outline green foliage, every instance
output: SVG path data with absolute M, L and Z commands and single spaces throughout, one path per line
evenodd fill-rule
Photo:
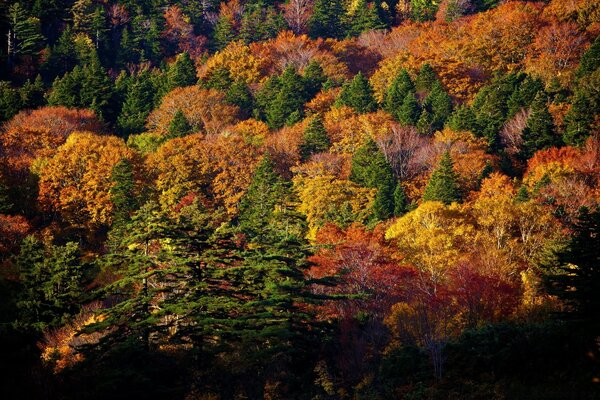
M 364 187 L 378 189 L 373 206 L 373 217 L 377 220 L 385 220 L 391 217 L 394 213 L 395 209 L 394 200 L 396 187 L 396 183 L 391 166 L 387 161 L 375 142 L 371 138 L 367 143 L 358 149 L 352 158 L 352 162 L 350 179 L 354 182 Z
M 193 85 L 197 83 L 196 69 L 188 54 L 184 52 L 184 53 L 178 55 L 174 63 L 170 65 L 167 74 L 168 87 L 171 89 Z
M 385 25 L 381 19 L 375 3 L 371 2 L 367 2 L 367 0 L 359 0 L 356 4 L 354 12 L 350 17 L 349 27 L 347 33 L 350 36 L 357 36 L 364 32 L 379 29 L 385 28 Z
M 366 113 L 375 111 L 378 107 L 373 95 L 373 90 L 367 78 L 360 72 L 353 78 L 353 80 L 344 84 L 341 92 L 336 102 L 336 105 L 340 106 L 344 105 L 352 108 L 359 113 Z
M 13 261 L 19 272 L 22 287 L 17 304 L 19 315 L 16 323 L 18 327 L 40 331 L 48 327 L 56 327 L 66 322 L 68 318 L 76 313 L 80 307 L 83 290 L 83 270 L 79 260 L 80 255 L 77 243 L 68 243 L 64 246 L 57 246 L 51 245 L 47 247 L 33 237 L 28 237 L 22 243 L 20 253 Z
M 121 111 L 117 120 L 117 125 L 121 134 L 124 136 L 143 132 L 145 129 L 145 123 L 148 116 L 154 106 L 154 98 L 156 93 L 156 89 L 150 79 L 149 72 L 145 71 L 130 79 L 132 80 L 126 86 L 126 96 Z
M 307 94 L 307 99 L 311 99 L 320 91 L 327 80 L 326 76 L 321 65 L 317 61 L 311 60 L 305 69 L 303 79 L 304 77 L 306 96 Z
M 407 94 L 403 101 L 401 106 L 397 113 L 397 118 L 400 123 L 405 126 L 410 125 L 416 126 L 420 119 L 421 113 L 421 109 L 414 93 L 413 92 Z
M 18 90 L 12 87 L 10 83 L 5 81 L 0 81 L 0 122 L 6 121 L 8 120 L 18 113 L 18 112 L 22 107 L 22 99 Z
M 276 129 L 283 127 L 285 125 L 291 125 L 301 120 L 304 110 L 305 97 L 304 82 L 302 78 L 293 67 L 288 67 L 282 74 L 274 85 L 277 88 L 275 92 L 268 95 L 273 96 L 266 109 L 266 118 L 267 122 L 271 128 Z M 268 86 L 265 90 L 270 90 Z
M 405 193 L 405 191 L 401 183 L 398 182 L 395 189 L 393 194 L 394 204 L 394 210 L 393 215 L 397 217 L 405 214 L 409 209 L 408 199 Z
M 577 74 L 580 77 L 588 75 L 597 70 L 600 66 L 600 36 L 597 36 L 592 44 L 581 57 L 579 67 Z
M 315 0 L 313 11 L 309 21 L 309 32 L 311 37 L 316 38 L 320 37 L 343 38 L 346 34 L 346 29 L 343 20 L 343 16 L 345 12 L 344 4 L 342 0 Z
M 571 107 L 566 115 L 564 119 L 565 127 L 565 131 L 563 137 L 565 144 L 572 146 L 578 146 L 584 143 L 591 133 L 591 127 L 594 120 L 594 115 L 589 111 L 593 108 L 591 102 L 588 97 L 580 90 L 575 93 Z
M 450 116 L 447 122 L 447 126 L 451 129 L 455 131 L 466 131 L 475 132 L 477 129 L 477 122 L 472 108 L 465 104 L 458 106 Z
M 429 135 L 433 133 L 432 128 L 432 117 L 430 112 L 425 108 L 421 112 L 418 120 L 416 126 L 418 132 L 422 135 Z
M 8 32 L 8 45 L 7 52 L 10 63 L 15 56 L 34 55 L 41 50 L 44 38 L 40 32 L 40 21 L 36 18 L 29 16 L 27 11 L 20 3 L 16 2 L 9 6 L 7 16 L 9 29 Z
M 113 226 L 121 226 L 129 221 L 131 216 L 139 207 L 138 202 L 136 186 L 133 167 L 130 161 L 126 159 L 122 159 L 114 166 L 111 176 L 111 181 L 113 184 L 109 192 L 111 201 L 113 205 Z
M 68 107 L 85 108 L 89 108 L 95 111 L 99 117 L 107 121 L 114 121 L 115 115 L 115 106 L 113 100 L 113 85 L 111 80 L 104 69 L 96 58 L 93 62 L 82 67 L 77 66 L 70 72 L 66 74 L 61 78 L 57 78 L 52 85 L 52 90 L 48 98 L 49 105 L 60 105 Z
M 193 132 L 193 128 L 189 123 L 183 112 L 180 110 L 178 110 L 173 117 L 169 124 L 168 131 L 168 138 L 174 138 L 183 137 Z
M 420 69 L 415 82 L 415 87 L 418 92 L 429 92 L 433 87 L 436 82 L 438 82 L 437 76 L 435 72 L 429 64 L 425 63 Z
M 522 135 L 523 139 L 523 143 L 520 152 L 521 158 L 525 160 L 530 158 L 536 151 L 545 149 L 559 144 L 558 136 L 554 132 L 554 125 L 552 116 L 548 111 L 546 95 L 540 92 L 536 97 L 531 107 L 531 113 L 527 121 L 527 123 Z
M 300 155 L 302 160 L 306 160 L 313 154 L 324 152 L 328 150 L 331 144 L 321 116 L 317 115 L 310 120 L 304 134 L 302 142 L 300 145 Z
M 279 32 L 284 30 L 287 26 L 285 21 L 281 14 L 277 13 L 274 7 L 268 7 L 264 8 L 260 7 L 255 7 L 244 14 L 241 24 L 239 37 L 246 43 L 261 41 L 267 40 L 276 37 Z
M 442 157 L 438 166 L 433 172 L 426 187 L 422 200 L 425 201 L 439 201 L 449 205 L 453 202 L 459 202 L 461 198 L 460 190 L 458 184 L 458 177 L 455 171 L 452 159 L 449 152 L 445 152 Z
M 446 121 L 450 116 L 452 112 L 452 100 L 448 94 L 447 94 L 438 80 L 433 85 L 433 86 L 429 94 L 424 101 L 424 106 L 430 110 L 432 118 L 432 128 L 434 131 L 442 129 Z
M 597 333 L 600 327 L 597 317 L 597 311 L 600 306 L 600 237 L 598 233 L 600 228 L 600 209 L 591 210 L 583 208 L 573 228 L 574 233 L 568 248 L 560 256 L 561 265 L 548 271 L 547 280 L 550 292 L 562 299 L 569 307 L 565 316 L 590 329 L 592 333 Z
M 236 35 L 234 27 L 229 18 L 225 16 L 221 16 L 217 21 L 213 34 L 213 42 L 216 50 L 221 50 L 227 46 L 228 44 L 236 39 Z
M 418 22 L 422 22 L 431 20 L 435 19 L 435 15 L 438 8 L 439 2 L 435 0 L 410 0 L 411 10 L 411 19 Z
M 399 121 L 401 121 L 400 114 L 401 116 L 401 109 L 407 97 L 410 93 L 414 93 L 415 90 L 414 85 L 408 73 L 405 69 L 402 69 L 387 90 L 384 102 L 384 108 L 389 114 L 393 116 Z M 413 124 L 413 126 L 416 122 L 416 118 Z M 416 96 L 414 100 L 416 104 Z M 418 108 L 418 102 L 417 104 L 417 110 Z

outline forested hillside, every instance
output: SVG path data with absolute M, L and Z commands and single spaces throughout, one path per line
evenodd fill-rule
M 0 395 L 1 399 L 363 400 L 408 399 L 598 399 L 600 393 L 600 0 L 501 1 L 497 0 L 74 0 L 0 0 Z

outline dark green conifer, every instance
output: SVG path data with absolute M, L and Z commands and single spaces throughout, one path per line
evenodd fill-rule
M 424 92 L 428 92 L 432 89 L 434 84 L 438 81 L 436 74 L 432 68 L 429 64 L 425 63 L 421 68 L 419 72 L 415 81 L 415 87 L 418 93 Z
M 168 131 L 168 138 L 174 138 L 183 137 L 193 132 L 193 128 L 189 123 L 184 113 L 180 110 L 178 110 L 173 117 L 169 124 Z
M 321 116 L 317 115 L 310 120 L 304 134 L 302 142 L 300 146 L 300 155 L 302 160 L 307 160 L 312 155 L 318 153 L 326 152 L 329 148 L 331 144 Z
M 520 152 L 520 157 L 525 160 L 529 159 L 536 151 L 545 149 L 559 144 L 558 138 L 555 134 L 553 119 L 548 110 L 547 101 L 547 96 L 543 93 L 538 93 L 531 107 L 531 113 L 527 121 L 527 123 L 522 135 L 523 143 Z
M 190 86 L 196 84 L 197 80 L 196 69 L 187 52 L 185 52 L 178 55 L 174 63 L 170 65 L 167 74 L 168 85 L 171 89 L 181 87 Z
M 338 105 L 344 105 L 352 108 L 359 113 L 366 113 L 375 111 L 377 108 L 377 104 L 374 98 L 372 87 L 366 77 L 360 72 L 353 78 L 352 81 L 345 83 L 339 96 L 336 103 Z
M 400 110 L 406 98 L 409 93 L 414 93 L 414 85 L 408 73 L 405 69 L 402 69 L 387 90 L 384 102 L 384 109 L 391 115 L 400 121 Z
M 459 202 L 461 199 L 460 190 L 458 184 L 458 176 L 454 170 L 454 165 L 450 154 L 447 150 L 443 155 L 438 166 L 432 174 L 426 187 L 422 200 L 425 201 L 439 201 L 449 205 L 453 202 Z
M 309 21 L 309 33 L 312 38 L 317 38 L 321 37 L 328 38 L 342 38 L 347 34 L 342 19 L 345 13 L 344 5 L 342 0 L 316 0 L 314 3 L 313 12 Z

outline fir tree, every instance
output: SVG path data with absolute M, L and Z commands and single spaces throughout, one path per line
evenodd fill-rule
M 121 134 L 124 136 L 143 132 L 145 129 L 145 123 L 148 116 L 154 105 L 155 88 L 150 79 L 148 72 L 144 72 L 133 78 L 131 82 L 127 85 L 126 94 L 120 114 L 117 120 L 117 125 Z
M 358 149 L 352 159 L 352 163 L 350 179 L 354 182 L 364 187 L 378 189 L 373 206 L 373 217 L 377 220 L 384 220 L 390 218 L 394 212 L 394 192 L 396 188 L 396 183 L 391 166 L 387 161 L 375 142 L 371 138 L 367 143 Z
M 307 66 L 304 71 L 304 80 L 305 90 L 307 95 L 307 99 L 312 99 L 322 88 L 327 79 L 322 67 L 317 61 L 311 60 Z
M 578 146 L 584 143 L 591 132 L 591 127 L 595 116 L 590 111 L 592 107 L 591 103 L 586 95 L 581 90 L 575 91 L 575 95 L 571 107 L 564 119 L 565 127 L 565 131 L 563 137 L 565 144 L 572 146 Z
M 398 120 L 400 120 L 400 110 L 406 98 L 409 93 L 414 93 L 414 85 L 408 73 L 405 69 L 402 69 L 391 84 L 386 93 L 384 104 L 384 109 Z
M 398 182 L 394 191 L 393 197 L 394 199 L 394 210 L 393 215 L 397 217 L 404 215 L 408 210 L 408 199 L 405 193 L 404 188 L 400 182 Z
M 7 53 L 9 65 L 10 66 L 17 56 L 33 55 L 42 49 L 44 39 L 40 32 L 40 24 L 39 20 L 28 15 L 27 11 L 20 3 L 16 2 L 9 6 L 8 13 Z
M 138 208 L 138 199 L 136 193 L 136 185 L 132 163 L 127 159 L 121 159 L 113 168 L 111 178 L 112 186 L 109 192 L 111 201 L 113 205 L 113 226 L 118 225 L 122 225 L 128 222 L 131 216 Z
M 183 137 L 191 133 L 192 133 L 193 129 L 183 112 L 180 110 L 178 110 L 173 117 L 168 127 L 168 138 L 174 138 Z
M 196 69 L 188 54 L 185 52 L 177 56 L 176 61 L 170 65 L 167 73 L 167 77 L 169 88 L 173 89 L 178 87 L 182 87 L 194 85 L 197 82 Z
M 366 113 L 375 111 L 378 107 L 373 95 L 373 90 L 365 76 L 360 71 L 353 79 L 352 81 L 348 82 L 344 85 L 336 103 L 338 105 L 344 105 L 352 108 L 359 113 Z
M 445 91 L 438 80 L 433 85 L 433 86 L 429 94 L 425 100 L 425 103 L 431 111 L 432 117 L 432 127 L 433 131 L 442 129 L 446 121 L 452 113 L 452 101 L 449 95 Z
M 364 32 L 372 30 L 381 29 L 385 28 L 385 24 L 381 20 L 376 6 L 374 3 L 370 3 L 365 0 L 359 0 L 354 7 L 354 12 L 350 17 L 349 28 L 347 32 L 349 36 L 357 36 Z
M 596 338 L 599 326 L 597 312 L 600 307 L 600 237 L 598 233 L 600 228 L 600 210 L 582 209 L 574 228 L 574 233 L 568 248 L 560 254 L 560 261 L 562 265 L 554 270 L 550 270 L 547 276 L 547 281 L 550 293 L 556 295 L 564 301 L 568 307 L 563 316 L 592 333 Z
M 437 77 L 434 71 L 430 65 L 426 63 L 420 69 L 415 82 L 415 87 L 418 92 L 429 92 L 437 81 Z
M 19 92 L 20 92 L 22 107 L 26 109 L 34 109 L 39 107 L 45 104 L 46 102 L 44 95 L 45 94 L 44 85 L 41 76 L 37 75 L 33 83 L 28 79 L 21 88 Z
M 216 50 L 221 50 L 227 46 L 231 42 L 235 40 L 236 36 L 233 25 L 229 18 L 225 16 L 221 16 L 217 21 L 213 34 L 213 43 Z
M 458 177 L 455 171 L 452 159 L 449 152 L 447 150 L 443 155 L 438 166 L 433 172 L 426 187 L 422 200 L 425 201 L 439 201 L 449 205 L 453 202 L 459 202 L 461 198 L 458 182 Z
M 19 112 L 23 105 L 21 96 L 18 90 L 12 87 L 10 83 L 5 81 L 0 81 L 0 122 L 7 121 Z
M 309 33 L 312 38 L 326 37 L 333 38 L 343 38 L 346 33 L 342 18 L 345 13 L 344 5 L 342 0 L 316 0 L 314 4 L 313 11 L 309 21 Z
M 425 107 L 420 114 L 419 118 L 416 125 L 417 131 L 422 135 L 429 135 L 433 132 L 432 129 L 432 117 L 429 111 Z
M 407 126 L 410 125 L 416 126 L 421 116 L 421 110 L 416 98 L 415 94 L 413 92 L 409 92 L 404 99 L 401 106 L 397 112 L 397 118 L 401 125 Z
M 238 106 L 241 111 L 243 117 L 249 118 L 251 116 L 254 105 L 254 99 L 252 93 L 249 88 L 244 82 L 240 81 L 235 81 L 229 88 L 226 92 L 226 101 L 231 104 Z
M 34 237 L 28 237 L 23 241 L 19 255 L 15 258 L 14 262 L 19 271 L 22 288 L 18 302 L 19 316 L 16 325 L 23 328 L 40 331 L 48 327 L 57 327 L 64 323 L 78 311 L 83 291 L 83 269 L 79 261 L 80 255 L 78 245 L 74 243 L 68 243 L 64 246 L 56 246 L 52 245 L 47 248 Z
M 521 158 L 525 160 L 530 158 L 536 151 L 545 149 L 558 144 L 557 137 L 554 132 L 554 125 L 552 116 L 548 111 L 546 95 L 542 93 L 539 93 L 532 104 L 531 109 L 531 113 L 527 121 L 526 127 L 523 132 L 523 143 L 520 152 Z
M 321 116 L 317 115 L 311 119 L 304 133 L 303 139 L 300 148 L 300 155 L 302 160 L 307 160 L 312 155 L 318 153 L 326 152 L 329 148 L 331 144 Z
M 472 109 L 468 105 L 464 104 L 457 107 L 451 115 L 447 121 L 447 126 L 451 129 L 455 131 L 466 131 L 475 132 L 477 129 L 477 124 L 475 116 Z
M 597 70 L 600 66 L 600 36 L 597 36 L 592 44 L 581 57 L 579 67 L 577 74 L 580 77 L 588 75 Z
M 285 125 L 291 125 L 301 120 L 305 101 L 304 94 L 304 83 L 302 78 L 293 67 L 288 67 L 279 78 L 279 90 L 268 106 L 266 113 L 267 122 L 272 128 L 277 129 Z

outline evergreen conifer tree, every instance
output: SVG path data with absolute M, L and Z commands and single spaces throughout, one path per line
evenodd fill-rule
M 300 155 L 302 160 L 306 160 L 313 154 L 324 152 L 328 150 L 331 144 L 321 116 L 317 115 L 311 119 L 304 133 L 303 139 L 300 148 Z
M 352 163 L 350 179 L 354 182 L 364 187 L 378 189 L 373 206 L 373 217 L 377 220 L 384 220 L 390 218 L 394 212 L 394 194 L 396 187 L 396 183 L 391 166 L 389 164 L 375 142 L 371 138 L 367 143 L 358 149 L 352 159 Z
M 403 187 L 401 183 L 398 182 L 394 191 L 394 210 L 393 215 L 397 217 L 405 214 L 408 210 L 408 200 Z
M 375 3 L 371 3 L 366 0 L 359 0 L 354 7 L 354 12 L 350 17 L 348 33 L 349 36 L 357 36 L 364 32 L 372 30 L 381 29 L 385 28 L 385 24 L 381 20 Z
M 150 79 L 148 72 L 144 72 L 133 78 L 127 86 L 125 98 L 121 111 L 117 120 L 117 125 L 121 134 L 125 136 L 132 134 L 140 133 L 145 130 L 145 123 L 148 116 L 154 105 L 155 88 Z
M 168 137 L 171 138 L 183 137 L 191 133 L 192 133 L 193 129 L 183 112 L 180 110 L 178 110 L 173 117 L 169 124 L 168 131 Z
M 439 201 L 448 204 L 455 202 L 459 202 L 461 199 L 460 190 L 458 184 L 458 177 L 455 171 L 452 159 L 449 152 L 447 150 L 443 155 L 438 166 L 433 172 L 426 187 L 422 200 L 425 201 Z
M 575 92 L 571 107 L 564 119 L 565 127 L 565 131 L 563 137 L 565 144 L 572 146 L 578 146 L 584 143 L 587 138 L 590 134 L 594 116 L 592 112 L 590 112 L 592 105 L 587 96 L 580 90 Z
M 221 50 L 227 46 L 231 42 L 235 40 L 236 36 L 235 30 L 233 25 L 229 18 L 225 16 L 221 16 L 217 21 L 213 34 L 213 43 L 216 50 Z
M 302 78 L 293 67 L 288 67 L 282 74 L 279 79 L 278 90 L 272 101 L 268 105 L 266 112 L 266 118 L 268 123 L 272 128 L 277 129 L 285 125 L 290 125 L 299 121 L 302 117 L 305 100 L 304 95 L 304 83 Z
M 352 81 L 345 83 L 336 104 L 339 105 L 344 105 L 352 108 L 359 113 L 366 113 L 375 111 L 378 107 L 373 95 L 373 90 L 367 78 L 360 72 L 353 78 Z
M 554 132 L 554 125 L 552 115 L 549 113 L 547 105 L 547 98 L 545 94 L 539 93 L 532 104 L 531 109 L 531 113 L 527 121 L 526 127 L 523 132 L 523 143 L 520 152 L 521 158 L 525 160 L 530 158 L 535 152 L 558 144 L 557 137 Z
M 309 33 L 312 38 L 317 38 L 321 37 L 330 38 L 343 38 L 346 34 L 344 24 L 342 19 L 345 13 L 345 8 L 342 0 L 316 0 L 314 3 L 313 12 L 309 21 Z
M 303 79 L 304 77 L 305 90 L 307 95 L 307 99 L 312 99 L 322 88 L 327 79 L 322 67 L 317 61 L 311 60 L 305 69 Z
M 196 84 L 197 80 L 196 69 L 187 52 L 185 52 L 177 56 L 176 61 L 170 65 L 167 74 L 168 85 L 171 89 L 181 87 L 190 86 Z
M 433 89 L 434 84 L 438 81 L 435 72 L 429 64 L 425 63 L 421 68 L 419 72 L 415 81 L 415 87 L 418 92 L 428 92 Z
M 447 120 L 447 126 L 451 129 L 455 131 L 466 131 L 475 132 L 477 129 L 477 123 L 472 109 L 468 105 L 464 104 L 457 107 Z
M 397 118 L 401 125 L 407 126 L 410 125 L 416 126 L 421 116 L 421 110 L 416 98 L 415 94 L 413 92 L 409 92 L 404 99 L 401 106 L 397 112 Z
M 402 69 L 391 84 L 386 93 L 384 105 L 384 109 L 398 120 L 400 120 L 400 110 L 406 98 L 409 93 L 414 93 L 414 85 L 408 73 L 405 69 Z
M 452 101 L 450 97 L 443 88 L 439 81 L 436 81 L 425 101 L 431 111 L 432 117 L 432 127 L 433 131 L 442 129 L 446 121 L 452 113 Z
M 592 44 L 581 57 L 579 67 L 577 74 L 580 77 L 588 75 L 597 70 L 600 66 L 600 36 L 597 36 Z

